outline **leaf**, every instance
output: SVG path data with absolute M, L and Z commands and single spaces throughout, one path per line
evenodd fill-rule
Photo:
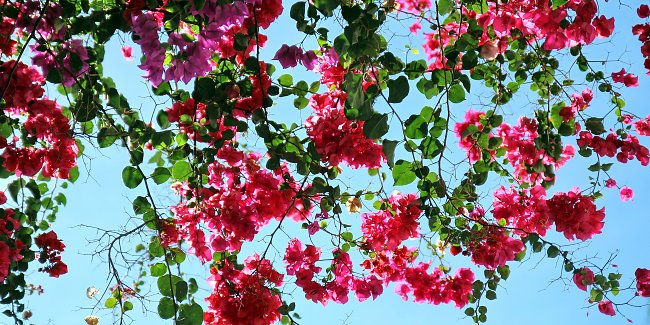
M 184 304 L 180 306 L 178 325 L 201 325 L 204 319 L 204 315 L 202 307 L 196 303 L 192 303 L 191 305 L 187 304 Z
M 129 311 L 133 309 L 133 303 L 130 301 L 124 301 L 122 305 L 123 312 Z
M 587 119 L 585 123 L 585 127 L 592 133 L 596 135 L 599 135 L 605 133 L 606 131 L 602 122 L 603 120 L 602 118 L 598 118 L 592 117 Z
M 464 101 L 465 99 L 465 91 L 463 87 L 459 84 L 454 84 L 449 88 L 448 97 L 449 101 L 453 103 L 460 103 Z
M 142 175 L 138 169 L 132 166 L 128 166 L 123 169 L 122 174 L 122 178 L 124 183 L 127 188 L 133 189 L 137 187 L 143 180 L 143 176 Z
M 386 158 L 388 166 L 391 168 L 395 167 L 394 166 L 394 154 L 396 146 L 398 142 L 398 141 L 384 139 L 382 143 L 382 150 Z
M 166 182 L 171 176 L 171 174 L 168 168 L 162 167 L 159 167 L 155 168 L 151 175 L 151 177 L 154 181 L 157 184 L 161 184 Z
M 109 309 L 110 309 L 114 308 L 117 304 L 117 299 L 113 298 L 115 297 L 109 297 L 105 302 L 104 306 Z
M 398 160 L 395 165 L 393 169 L 392 174 L 394 181 L 394 186 L 400 186 L 407 185 L 411 183 L 416 180 L 416 175 L 412 169 L 411 162 L 403 160 Z
M 172 168 L 172 170 L 171 174 L 174 180 L 184 181 L 188 179 L 192 173 L 191 165 L 186 161 L 185 160 L 181 160 L 181 161 L 176 162 Z
M 363 128 L 364 134 L 368 139 L 378 139 L 387 133 L 389 129 L 388 122 L 388 114 L 374 114 L 369 120 L 365 121 Z
M 405 76 L 401 76 L 394 80 L 387 80 L 387 85 L 389 89 L 389 93 L 388 100 L 389 103 L 398 103 L 402 102 L 404 98 L 406 98 L 409 92 L 409 87 L 408 80 Z
M 163 319 L 170 319 L 174 317 L 175 313 L 174 307 L 174 303 L 172 299 L 168 297 L 162 297 L 159 302 L 157 309 L 159 316 Z
M 296 21 L 300 21 L 304 20 L 305 12 L 306 2 L 296 2 L 291 6 L 290 11 L 290 17 Z
M 332 16 L 334 10 L 339 6 L 340 2 L 339 0 L 316 0 L 313 2 L 315 7 L 322 13 L 326 16 L 328 17 Z
M 176 284 L 184 280 L 181 278 L 175 275 L 167 275 L 165 276 L 159 277 L 157 281 L 157 285 L 160 292 L 163 296 L 171 297 L 173 291 L 176 291 Z
M 165 275 L 167 272 L 167 266 L 163 263 L 157 263 L 153 265 L 152 265 L 150 269 L 150 272 L 151 276 L 158 277 Z
M 425 137 L 428 132 L 428 126 L 426 120 L 419 115 L 413 115 L 405 121 L 405 130 L 404 132 L 405 136 L 411 139 L 421 139 Z

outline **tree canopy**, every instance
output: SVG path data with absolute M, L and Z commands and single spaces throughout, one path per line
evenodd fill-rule
M 560 277 L 584 292 L 584 300 L 604 315 L 623 317 L 627 309 L 647 305 L 650 294 L 650 263 L 640 260 L 633 275 L 620 273 L 614 256 L 584 258 L 581 249 L 609 223 L 622 222 L 602 203 L 607 195 L 628 202 L 636 195 L 632 188 L 615 180 L 620 173 L 649 165 L 650 116 L 638 105 L 626 106 L 625 96 L 647 89 L 637 75 L 650 73 L 650 7 L 646 4 L 587 0 L 323 0 L 283 2 L 279 0 L 0 0 L 0 175 L 4 191 L 0 191 L 0 299 L 5 315 L 18 324 L 28 323 L 32 313 L 25 305 L 26 295 L 44 290 L 29 279 L 34 270 L 57 278 L 80 266 L 66 261 L 66 238 L 57 234 L 57 215 L 64 214 L 68 200 L 84 200 L 64 194 L 82 177 L 93 177 L 93 168 L 83 163 L 116 149 L 129 154 L 121 168 L 122 192 L 132 201 L 132 210 L 115 219 L 111 229 L 100 229 L 96 255 L 104 259 L 110 276 L 103 296 L 97 288 L 88 288 L 88 297 L 98 299 L 123 325 L 138 306 L 154 311 L 151 322 L 182 324 L 301 324 L 300 307 L 293 300 L 298 295 L 317 304 L 372 300 L 389 293 L 417 303 L 455 305 L 469 322 L 484 323 L 489 319 L 487 305 L 507 283 L 513 263 L 532 263 L 536 255 L 556 260 Z M 147 91 L 134 99 L 112 78 L 123 72 L 103 69 L 109 60 L 135 61 Z M 556 187 L 565 166 L 587 172 L 573 188 Z M 625 34 L 635 38 L 623 57 L 611 58 L 606 50 Z M 280 23 L 287 31 L 281 34 L 267 32 Z M 100 318 L 90 315 L 85 323 L 96 325 Z M 622 20 L 632 28 L 618 28 Z M 87 193 L 104 196 L 121 193 Z

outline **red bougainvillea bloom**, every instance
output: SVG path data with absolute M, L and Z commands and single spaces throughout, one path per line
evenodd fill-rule
M 48 273 L 52 277 L 57 277 L 68 272 L 67 265 L 61 261 L 60 253 L 64 251 L 65 246 L 58 238 L 57 234 L 53 231 L 49 231 L 49 232 L 41 234 L 35 238 L 36 245 L 41 248 L 41 255 L 39 259 L 40 263 L 49 263 L 44 267 L 39 269 L 39 271 Z
M 650 17 L 650 8 L 647 4 L 643 4 L 637 9 L 637 13 L 640 18 L 646 18 Z
M 632 200 L 634 196 L 634 193 L 632 189 L 627 186 L 623 186 L 620 190 L 620 198 L 622 202 L 626 202 Z
M 637 294 L 642 297 L 650 297 L 650 269 L 638 268 L 635 273 L 636 281 Z
M 603 300 L 598 303 L 598 310 L 605 315 L 614 316 L 616 315 L 612 302 L 608 300 Z
M 575 272 L 573 276 L 573 280 L 576 285 L 580 290 L 587 291 L 587 286 L 593 284 L 594 282 L 594 274 L 589 268 L 585 267 L 583 267 Z
M 605 181 L 605 186 L 608 188 L 612 188 L 616 187 L 617 184 L 615 180 L 611 178 L 610 178 Z

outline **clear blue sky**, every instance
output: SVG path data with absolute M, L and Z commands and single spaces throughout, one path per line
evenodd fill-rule
M 110 312 L 98 307 L 93 311 L 96 301 L 86 299 L 86 287 L 95 286 L 105 293 L 108 270 L 104 255 L 90 255 L 102 246 L 94 242 L 102 233 L 89 227 L 112 229 L 127 225 L 132 214 L 131 201 L 143 189 L 128 190 L 121 184 L 121 169 L 129 162 L 125 150 L 113 148 L 99 152 L 87 146 L 87 157 L 79 161 L 82 174 L 78 182 L 67 190 L 68 204 L 59 214 L 59 218 L 53 227 L 68 246 L 63 259 L 69 266 L 69 273 L 58 279 L 50 279 L 36 272 L 27 279 L 44 286 L 45 295 L 28 298 L 28 306 L 34 313 L 33 324 L 84 324 L 83 317 L 91 313 L 101 317 L 100 324 L 112 324 Z M 524 263 L 510 263 L 512 274 L 498 291 L 498 300 L 487 303 L 489 324 L 523 323 L 535 325 L 558 324 L 623 324 L 626 319 L 601 315 L 595 307 L 586 310 L 588 294 L 578 290 L 572 282 L 552 281 L 559 276 L 562 265 L 537 253 Z M 605 198 L 597 201 L 599 207 L 606 206 L 605 228 L 602 235 L 596 237 L 575 254 L 578 259 L 587 257 L 605 259 L 612 253 L 619 253 L 616 262 L 624 276 L 621 283 L 630 283 L 636 266 L 650 268 L 647 252 L 650 245 L 650 215 L 644 204 L 650 200 L 648 168 L 643 168 L 635 161 L 625 166 L 617 165 L 610 172 L 620 185 L 628 185 L 636 191 L 633 202 L 621 203 L 616 190 L 604 190 Z M 350 303 L 343 305 L 330 304 L 327 308 L 305 301 L 301 289 L 292 292 L 304 324 L 390 324 L 471 323 L 470 319 L 463 319 L 463 311 L 449 306 L 435 306 L 402 301 L 389 287 L 378 300 L 359 303 L 351 296 Z M 650 114 L 646 97 L 650 89 L 650 80 L 641 67 L 640 43 L 631 36 L 630 27 L 636 17 L 628 8 L 621 8 L 616 20 L 617 32 L 610 43 L 600 44 L 593 53 L 604 57 L 603 51 L 611 51 L 610 58 L 616 57 L 635 65 L 630 71 L 639 75 L 640 87 L 621 91 L 627 101 L 629 109 L 642 116 Z M 127 62 L 122 59 L 116 42 L 107 48 L 106 75 L 113 77 L 132 105 L 150 112 L 153 103 L 146 97 L 148 86 L 141 81 L 136 61 Z M 564 191 L 576 185 L 586 187 L 588 174 L 586 168 L 592 161 L 573 159 L 558 175 L 558 183 L 554 190 Z M 298 43 L 302 38 L 293 31 L 293 21 L 281 21 L 268 31 L 269 41 L 262 55 L 268 60 L 282 43 Z M 136 302 L 134 310 L 130 312 L 135 324 L 165 324 L 154 312 L 143 313 L 143 306 Z M 415 113 L 426 103 L 424 98 L 416 95 L 396 108 L 406 116 Z M 650 324 L 649 308 L 623 308 L 635 324 Z M 367 184 L 366 172 L 345 170 L 344 176 L 351 179 L 345 183 Z M 290 103 L 282 102 L 270 110 L 274 116 L 292 116 L 294 108 Z M 456 117 L 462 117 L 467 106 L 479 107 L 477 99 L 471 99 L 454 108 Z M 316 76 L 299 67 L 291 72 L 295 79 L 314 80 Z M 200 280 L 205 271 L 195 262 L 185 272 L 198 275 L 199 284 L 208 287 Z M 164 186 L 156 188 L 162 203 L 173 203 L 168 190 Z M 600 110 L 597 106 L 606 107 L 607 98 L 599 96 L 591 109 Z M 527 102 L 521 101 L 510 106 L 519 114 Z M 397 38 L 390 45 L 398 52 L 404 39 Z M 619 63 L 611 65 L 610 72 L 630 67 Z M 618 12 L 618 4 L 608 3 L 607 12 Z M 125 250 L 132 249 L 140 238 L 124 245 Z M 421 50 L 419 55 L 409 54 L 410 59 L 425 58 Z M 567 243 L 563 237 L 552 235 L 560 243 Z M 349 221 L 358 223 L 358 215 L 352 215 Z M 251 251 L 261 246 L 254 244 L 245 249 Z M 281 257 L 276 257 L 278 267 L 282 268 Z M 648 303 L 647 299 L 636 299 L 637 303 Z M 156 304 L 148 304 L 148 308 L 155 311 Z M 300 118 L 308 117 L 308 111 L 303 111 Z M 135 46 L 134 57 L 140 56 Z M 408 188 L 399 188 L 403 192 L 409 192 Z M 290 5 L 286 4 L 285 15 Z

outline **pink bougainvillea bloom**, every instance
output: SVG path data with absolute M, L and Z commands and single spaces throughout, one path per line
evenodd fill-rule
M 302 65 L 308 70 L 313 70 L 318 61 L 318 57 L 313 50 L 311 50 L 304 52 L 299 58 Z
M 617 83 L 622 83 L 627 87 L 635 87 L 639 86 L 638 79 L 636 75 L 629 73 L 628 74 L 624 68 L 617 72 L 612 73 L 612 80 Z
M 620 195 L 621 201 L 626 202 L 632 200 L 634 196 L 634 193 L 632 189 L 627 186 L 623 186 L 620 190 Z
M 121 49 L 122 54 L 124 58 L 128 61 L 132 61 L 133 60 L 132 51 L 132 47 L 128 46 L 123 46 Z
M 279 61 L 283 68 L 294 67 L 296 66 L 303 53 L 302 49 L 296 46 L 288 46 L 287 44 L 283 44 L 279 50 L 276 53 L 273 59 Z
M 606 315 L 612 316 L 616 315 L 616 313 L 613 306 L 611 301 L 607 300 L 603 300 L 598 303 L 598 310 L 602 313 Z
M 637 295 L 644 297 L 650 297 L 650 269 L 638 268 L 635 273 L 636 281 Z
M 587 291 L 587 286 L 590 285 L 594 283 L 594 273 L 588 268 L 586 267 L 582 267 L 578 272 L 573 275 L 573 280 L 576 285 L 580 290 Z
M 420 29 L 422 29 L 422 27 L 420 23 L 419 22 L 415 22 L 409 27 L 409 31 L 414 34 L 417 34 Z
M 316 221 L 314 221 L 307 227 L 309 235 L 313 235 L 320 230 L 320 226 L 318 222 Z
M 611 178 L 610 178 L 605 181 L 605 186 L 608 188 L 612 188 L 616 187 L 617 184 L 615 180 Z
M 7 202 L 7 198 L 4 192 L 0 191 L 0 205 L 5 204 Z

